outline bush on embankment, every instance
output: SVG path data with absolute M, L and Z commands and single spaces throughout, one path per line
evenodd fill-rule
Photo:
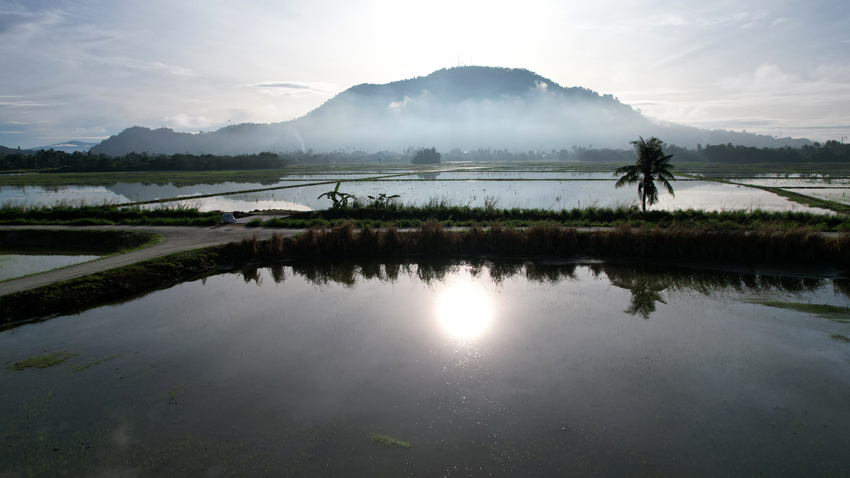
M 588 232 L 551 224 L 539 224 L 524 230 L 506 228 L 498 223 L 489 228 L 474 226 L 465 231 L 449 230 L 434 222 L 426 222 L 411 232 L 400 232 L 397 228 L 357 230 L 351 222 L 332 228 L 314 227 L 293 238 L 275 234 L 269 240 L 246 239 L 225 245 L 172 255 L 40 288 L 0 297 L 0 316 L 6 322 L 67 312 L 132 296 L 181 282 L 215 270 L 222 264 L 236 264 L 254 260 L 411 256 L 439 256 L 490 255 L 527 257 L 546 255 L 680 261 L 743 262 L 794 262 L 827 264 L 838 267 L 850 267 L 850 233 L 831 238 L 819 233 L 801 230 L 716 231 L 705 228 L 650 229 L 624 227 Z
M 421 206 L 405 206 L 392 202 L 382 207 L 356 204 L 352 207 L 295 213 L 291 217 L 270 219 L 264 222 L 256 221 L 251 226 L 303 228 L 319 225 L 329 226 L 351 221 L 358 227 L 416 227 L 427 221 L 437 221 L 452 226 L 488 225 L 498 222 L 510 227 L 527 227 L 543 221 L 570 227 L 612 227 L 626 224 L 637 227 L 642 225 L 669 228 L 679 227 L 748 230 L 763 228 L 788 229 L 802 228 L 825 231 L 850 231 L 850 216 L 842 214 L 815 214 L 810 212 L 749 210 L 707 211 L 693 209 L 668 211 L 653 210 L 643 213 L 635 208 L 600 208 L 592 207 L 558 210 L 536 209 L 501 209 L 493 207 L 458 206 L 445 203 L 434 202 Z
M 161 238 L 158 234 L 146 232 L 107 230 L 33 229 L 0 230 L 0 250 L 15 251 L 28 251 L 32 250 L 58 252 L 89 253 L 100 255 L 122 252 L 158 243 Z
M 719 261 L 782 261 L 827 263 L 839 266 L 850 265 L 850 234 L 842 234 L 833 239 L 820 233 L 803 230 L 718 231 L 707 228 L 634 228 L 622 226 L 607 230 L 584 232 L 554 224 L 538 224 L 526 229 L 507 228 L 498 223 L 488 228 L 473 226 L 465 230 L 448 230 L 438 223 L 428 221 L 411 232 L 401 232 L 395 228 L 378 229 L 364 228 L 358 231 L 351 222 L 331 228 L 315 226 L 295 238 L 285 238 L 276 234 L 267 241 L 245 239 L 240 244 L 246 255 L 269 260 L 284 257 L 331 257 L 409 255 L 436 255 L 440 256 L 489 254 L 526 256 L 535 255 L 585 256 L 674 260 Z

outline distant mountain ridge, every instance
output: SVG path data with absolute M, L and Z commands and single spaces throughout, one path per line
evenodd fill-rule
M 810 141 L 720 130 L 706 130 L 651 120 L 611 95 L 601 95 L 583 87 L 564 87 L 529 70 L 472 66 L 439 70 L 429 75 L 380 85 L 364 84 L 354 86 L 340 93 L 304 116 L 287 122 L 268 124 L 244 123 L 201 134 L 179 133 L 167 128 L 151 129 L 137 126 L 131 127 L 91 148 L 91 152 L 119 156 L 130 152 L 214 154 L 238 154 L 270 151 L 360 149 L 368 151 L 387 150 L 400 151 L 409 147 L 435 147 L 439 150 L 490 148 L 515 150 L 564 149 L 572 146 L 629 148 L 628 142 L 640 136 L 658 136 L 668 143 L 691 147 L 701 144 L 736 144 L 761 147 L 802 146 Z

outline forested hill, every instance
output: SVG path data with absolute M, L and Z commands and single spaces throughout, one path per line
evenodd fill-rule
M 266 151 L 314 150 L 320 152 L 340 150 L 403 150 L 409 147 L 435 147 L 439 150 L 490 148 L 500 150 L 558 150 L 574 146 L 589 148 L 628 148 L 628 142 L 639 137 L 657 136 L 670 143 L 691 147 L 701 144 L 732 144 L 759 147 L 802 146 L 809 141 L 719 130 L 708 130 L 653 121 L 611 95 L 601 94 L 582 87 L 566 87 L 528 70 L 471 66 L 440 70 L 425 76 L 383 84 L 361 84 L 343 91 L 303 117 L 282 123 L 234 125 L 203 134 L 179 133 L 166 128 L 132 127 L 92 148 L 91 152 L 117 156 L 133 152 L 233 155 Z

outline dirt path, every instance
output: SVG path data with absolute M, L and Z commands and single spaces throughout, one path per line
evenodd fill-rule
M 255 235 L 260 239 L 266 239 L 276 232 L 290 238 L 303 229 L 248 228 L 243 224 L 232 224 L 200 227 L 182 226 L 0 226 L 0 230 L 29 229 L 77 229 L 100 230 L 123 230 L 158 233 L 164 238 L 159 244 L 140 250 L 108 257 L 64 268 L 0 282 L 0 296 L 34 288 L 99 272 L 174 253 L 237 241 L 243 238 L 250 238 Z M 578 227 L 579 232 L 603 231 L 613 229 L 606 227 Z M 839 233 L 821 232 L 824 237 L 837 237 Z M 449 230 L 466 230 L 460 227 Z M 411 230 L 403 227 L 400 231 Z
M 164 238 L 159 244 L 132 252 L 111 256 L 64 268 L 0 282 L 0 296 L 34 288 L 99 272 L 174 253 L 232 242 L 257 235 L 259 239 L 266 239 L 276 232 L 289 237 L 301 231 L 300 229 L 278 229 L 248 228 L 239 224 L 200 227 L 178 226 L 0 226 L 0 230 L 29 229 L 74 229 L 97 230 L 122 230 L 158 233 Z

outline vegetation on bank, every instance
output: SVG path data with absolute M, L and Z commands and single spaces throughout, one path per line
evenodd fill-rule
M 0 296 L 0 320 L 7 324 L 11 322 L 33 318 L 46 317 L 54 314 L 71 312 L 114 301 L 131 298 L 136 295 L 167 287 L 198 276 L 216 269 L 228 249 L 225 245 L 215 247 L 180 253 L 102 272 L 25 291 Z
M 643 259 L 695 262 L 699 261 L 748 263 L 759 262 L 795 262 L 843 267 L 850 266 L 850 233 L 832 239 L 811 231 L 766 229 L 746 232 L 677 227 L 668 229 L 619 227 L 614 229 L 584 232 L 554 224 L 539 224 L 524 230 L 508 228 L 497 222 L 487 229 L 475 226 L 465 231 L 451 230 L 436 222 L 426 221 L 413 231 L 402 232 L 393 227 L 381 230 L 366 228 L 359 231 L 349 222 L 333 228 L 313 227 L 292 239 L 276 234 L 268 240 L 246 239 L 226 245 L 176 254 L 64 282 L 0 297 L 0 320 L 9 322 L 77 310 L 162 288 L 214 271 L 221 265 L 245 263 L 250 260 L 270 261 L 306 258 L 340 258 L 409 256 L 432 257 L 481 256 L 491 255 L 528 257 L 537 255 L 550 256 Z
M 119 183 L 134 183 L 162 185 L 187 186 L 202 184 L 216 184 L 226 182 L 252 182 L 270 186 L 279 182 L 280 178 L 288 174 L 298 174 L 283 169 L 259 170 L 196 171 L 151 171 L 129 172 L 87 172 L 73 173 L 41 172 L 29 174 L 8 174 L 0 175 L 0 185 L 7 186 L 54 186 L 67 185 L 86 186 L 103 185 L 107 186 Z
M 436 221 L 450 227 L 488 226 L 497 222 L 509 227 L 529 227 L 542 222 L 553 223 L 569 227 L 614 227 L 624 225 L 669 228 L 712 228 L 720 230 L 746 230 L 770 228 L 781 229 L 804 229 L 835 232 L 850 231 L 850 217 L 843 215 L 827 215 L 802 212 L 774 212 L 759 210 L 706 211 L 693 209 L 668 211 L 660 210 L 651 210 L 644 213 L 636 208 L 599 208 L 593 207 L 558 210 L 540 209 L 501 209 L 494 207 L 476 207 L 451 205 L 445 202 L 434 201 L 423 206 L 406 206 L 394 201 L 378 205 L 373 201 L 367 204 L 356 202 L 351 206 L 310 212 L 297 212 L 285 218 L 255 219 L 247 224 L 256 227 L 305 228 L 316 226 L 332 226 L 352 221 L 357 227 L 416 227 L 427 221 Z
M 121 253 L 155 244 L 163 238 L 157 234 L 148 232 L 105 230 L 57 230 L 35 229 L 18 229 L 14 230 L 0 230 L 0 251 L 29 251 L 29 250 L 83 253 L 92 253 L 100 255 Z
M 58 203 L 51 206 L 43 206 L 39 205 L 25 206 L 4 204 L 0 206 L 0 224 L 15 225 L 178 225 L 201 226 L 218 224 L 221 220 L 221 212 L 200 212 L 197 208 L 179 207 L 161 207 L 147 208 L 122 206 L 113 204 L 93 205 L 72 205 L 68 203 Z
M 60 172 L 101 172 L 171 170 L 216 170 L 239 169 L 272 169 L 285 167 L 291 160 L 276 153 L 268 152 L 232 156 L 224 155 L 163 154 L 131 153 L 117 157 L 101 154 L 77 152 L 70 153 L 52 149 L 46 150 L 42 149 L 34 152 L 14 152 L 10 154 L 0 154 L 0 170 L 54 170 Z

